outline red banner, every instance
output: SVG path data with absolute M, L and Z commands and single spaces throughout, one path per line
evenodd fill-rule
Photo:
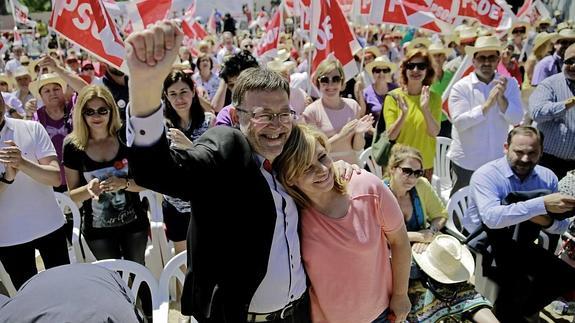
M 442 32 L 441 27 L 438 25 L 437 20 L 429 8 L 423 6 L 416 0 L 372 0 L 371 7 L 370 22 L 374 24 L 384 23 L 391 24 L 402 25 L 425 29 L 437 32 Z M 424 4 L 426 0 L 421 0 Z
M 258 45 L 257 52 L 258 56 L 266 55 L 274 52 L 277 48 L 282 20 L 281 10 L 276 10 L 274 15 L 267 25 L 266 30 L 260 41 Z
M 61 35 L 97 57 L 101 60 L 119 69 L 126 70 L 124 65 L 125 49 L 123 42 L 112 19 L 110 17 L 100 0 L 82 0 L 72 1 L 69 3 L 65 0 L 56 0 L 53 6 L 53 10 L 50 19 L 50 27 Z

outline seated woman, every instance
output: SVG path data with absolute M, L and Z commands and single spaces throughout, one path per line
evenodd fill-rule
M 304 122 L 315 126 L 326 135 L 332 148 L 329 156 L 335 160 L 343 160 L 349 163 L 356 164 L 358 155 L 364 148 L 365 144 L 364 134 L 372 130 L 373 116 L 364 114 L 356 100 L 340 97 L 340 92 L 344 89 L 345 77 L 342 65 L 339 61 L 333 58 L 328 58 L 320 63 L 313 77 L 313 82 L 320 90 L 321 98 L 307 106 L 303 113 Z
M 397 143 L 392 149 L 388 167 L 388 177 L 385 181 L 398 201 L 406 224 L 409 239 L 412 244 L 413 252 L 419 254 L 425 251 L 436 235 L 445 225 L 448 216 L 446 209 L 428 181 L 424 176 L 422 156 L 416 149 Z M 498 322 L 490 310 L 491 303 L 475 291 L 472 285 L 463 281 L 453 285 L 443 284 L 435 281 L 435 286 L 441 289 L 442 293 L 437 293 L 438 289 L 429 288 L 428 276 L 420 270 L 417 265 L 413 262 L 410 279 L 409 296 L 413 306 L 408 318 L 408 322 L 435 322 L 447 317 L 459 317 L 463 316 L 476 322 Z M 449 297 L 445 297 L 448 293 Z
M 329 153 L 328 139 L 323 133 L 305 124 L 301 124 L 294 127 L 281 155 L 274 162 L 279 180 L 301 209 L 301 237 L 302 259 L 311 283 L 310 292 L 312 318 L 314 322 L 346 323 L 353 322 L 367 323 L 372 322 L 387 322 L 388 316 L 396 316 L 392 321 L 403 321 L 411 307 L 406 293 L 411 255 L 408 239 L 398 205 L 391 193 L 376 176 L 364 171 L 352 177 L 348 184 L 344 185 L 335 171 Z
M 128 175 L 127 147 L 117 139 L 116 133 L 121 125 L 119 111 L 111 94 L 104 86 L 91 85 L 84 88 L 79 94 L 73 115 L 74 129 L 64 142 L 63 163 L 65 167 L 66 178 L 71 199 L 77 203 L 82 203 L 82 231 L 91 250 L 97 259 L 125 259 L 134 261 L 144 265 L 144 258 L 148 235 L 149 222 L 138 193 L 144 189 L 136 184 Z

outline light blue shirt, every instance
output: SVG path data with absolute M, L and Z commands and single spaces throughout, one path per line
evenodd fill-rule
M 543 81 L 536 87 L 529 100 L 529 108 L 531 116 L 537 123 L 537 128 L 545 135 L 544 144 L 544 152 L 559 158 L 569 160 L 575 159 L 575 109 L 567 109 L 565 105 L 565 100 L 572 98 L 573 94 L 563 73 L 559 73 L 548 78 Z
M 547 189 L 553 192 L 558 192 L 558 180 L 555 174 L 547 168 L 537 165 L 529 175 L 523 181 L 513 173 L 506 156 L 485 164 L 473 173 L 470 183 L 470 196 L 467 210 L 463 218 L 463 223 L 468 232 L 474 232 L 476 228 L 480 226 L 482 222 L 492 229 L 498 229 L 518 224 L 527 221 L 535 216 L 547 214 L 542 196 L 522 202 L 506 205 L 500 205 L 509 193 L 516 191 L 529 191 L 541 189 Z M 562 234 L 567 228 L 570 222 L 566 219 L 561 221 L 555 220 L 551 226 L 543 231 L 554 234 Z

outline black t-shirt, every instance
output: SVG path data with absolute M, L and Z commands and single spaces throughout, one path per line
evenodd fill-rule
M 93 239 L 104 238 L 110 234 L 115 234 L 119 231 L 128 232 L 135 232 L 147 230 L 149 225 L 148 219 L 138 193 L 122 190 L 115 192 L 106 192 L 101 194 L 98 200 L 90 199 L 84 201 L 81 209 L 82 217 L 82 230 L 86 238 Z M 99 162 L 93 160 L 83 151 L 78 149 L 70 140 L 65 140 L 63 150 L 63 165 L 80 172 L 80 186 L 86 185 L 93 178 L 99 178 L 101 182 L 111 176 L 128 178 L 128 172 L 127 147 L 121 143 L 117 155 L 111 161 Z

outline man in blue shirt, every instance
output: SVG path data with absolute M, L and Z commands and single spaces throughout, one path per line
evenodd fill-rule
M 558 214 L 571 211 L 575 208 L 575 198 L 557 192 L 557 178 L 551 170 L 537 164 L 542 154 L 542 139 L 538 129 L 528 126 L 520 126 L 510 132 L 503 148 L 506 156 L 488 163 L 478 169 L 471 177 L 469 206 L 463 220 L 465 228 L 472 233 L 480 224 L 486 229 L 496 266 L 496 277 L 491 277 L 498 283 L 500 288 L 494 309 L 495 314 L 501 322 L 530 322 L 530 318 L 537 317 L 540 310 L 564 292 L 575 289 L 575 269 L 555 257 L 552 253 L 537 246 L 531 241 L 523 242 L 513 240 L 514 226 L 521 226 L 554 234 L 562 234 L 567 228 L 569 223 L 567 219 L 556 219 L 548 214 Z M 502 205 L 510 192 L 531 191 L 545 189 L 555 193 L 520 202 Z

